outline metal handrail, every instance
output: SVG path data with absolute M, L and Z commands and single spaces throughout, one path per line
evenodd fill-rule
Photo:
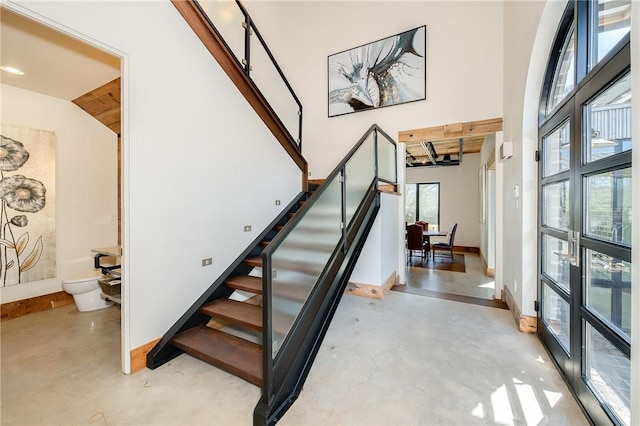
M 254 32 L 257 38 L 261 44 L 291 95 L 298 106 L 299 110 L 298 144 L 300 150 L 302 147 L 302 104 L 284 74 L 257 27 L 256 27 L 252 18 L 240 0 L 236 0 L 236 2 L 245 16 L 245 20 L 250 28 L 246 28 L 246 39 L 250 38 L 250 30 L 251 28 Z M 246 57 L 247 63 L 245 66 L 246 73 L 250 76 L 251 67 L 250 48 L 246 49 Z M 246 42 L 244 46 L 250 46 L 250 43 Z M 260 91 L 259 87 L 256 88 Z
M 245 34 L 243 59 L 239 60 L 233 55 L 233 59 L 244 71 L 256 90 L 269 106 L 274 116 L 287 131 L 296 144 L 298 151 L 302 150 L 302 105 L 300 101 L 263 38 L 246 8 L 240 0 L 235 0 L 236 5 L 244 17 L 243 25 Z M 264 93 L 251 76 L 252 67 L 251 64 L 251 44 L 250 39 L 254 33 L 279 76 L 291 95 L 298 108 L 298 122 L 297 137 L 294 137 L 289 130 L 284 124 L 278 113 L 274 110 Z M 203 7 L 197 1 L 193 1 L 202 14 L 208 21 L 211 26 L 216 32 L 229 51 L 233 53 L 233 50 L 219 31 L 212 19 Z

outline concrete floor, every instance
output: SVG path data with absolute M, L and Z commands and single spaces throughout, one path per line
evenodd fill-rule
M 494 278 L 486 276 L 482 270 L 482 263 L 478 254 L 470 253 L 455 253 L 458 255 L 464 255 L 465 263 L 465 272 L 445 271 L 420 267 L 412 266 L 407 267 L 407 284 L 408 290 L 414 294 L 420 294 L 421 289 L 492 300 L 494 297 Z
M 281 425 L 424 425 L 525 424 L 576 425 L 588 423 L 535 335 L 517 333 L 509 311 L 395 292 L 391 292 L 381 301 L 345 295 L 340 305 L 300 397 L 281 421 Z M 184 354 L 155 370 L 145 370 L 133 375 L 121 374 L 119 361 L 120 313 L 117 307 L 81 314 L 71 305 L 2 322 L 1 385 L 1 425 L 116 425 L 249 425 L 260 392 L 259 388 Z

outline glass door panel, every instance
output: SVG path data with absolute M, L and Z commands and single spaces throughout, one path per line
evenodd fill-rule
M 575 332 L 572 328 L 571 296 L 573 292 L 573 269 L 571 265 L 573 250 L 571 243 L 572 230 L 575 226 L 573 213 L 575 204 L 572 199 L 571 180 L 571 160 L 575 154 L 571 144 L 571 135 L 574 130 L 573 120 L 570 114 L 573 105 L 570 101 L 557 111 L 556 116 L 541 129 L 540 148 L 540 206 L 539 210 L 540 232 L 540 315 L 538 324 L 540 335 L 565 375 L 569 376 L 572 368 L 571 361 L 572 339 Z
M 601 93 L 584 107 L 583 113 L 586 130 L 584 134 L 585 141 L 584 146 L 585 157 L 584 162 L 588 163 L 631 150 L 631 93 L 630 74 L 628 73 L 606 90 Z
M 576 319 L 581 325 L 581 339 L 574 342 L 585 349 L 580 367 L 581 380 L 578 386 L 590 390 L 583 398 L 595 398 L 614 423 L 629 424 L 630 419 L 629 384 L 630 378 L 631 284 L 631 205 L 633 193 L 631 175 L 631 96 L 628 72 L 622 72 L 620 77 L 610 82 L 603 81 L 600 86 L 605 89 L 590 94 L 586 86 L 584 96 L 579 92 L 581 132 L 579 136 L 581 153 L 570 166 L 575 171 L 572 187 L 581 192 L 579 199 L 580 212 L 575 219 L 579 221 L 581 254 L 577 287 L 580 291 L 571 303 L 579 307 Z
M 547 284 L 543 284 L 543 296 L 544 303 L 542 311 L 542 319 L 549 328 L 568 356 L 570 348 L 570 304 L 556 292 Z
M 557 285 L 570 294 L 570 276 L 569 245 L 567 241 L 556 238 L 550 235 L 544 235 L 542 247 L 542 273 L 550 279 Z
M 543 139 L 543 152 L 544 156 L 543 163 L 543 177 L 547 177 L 565 171 L 569 170 L 570 141 L 569 126 L 569 121 L 565 121 L 559 128 Z
M 585 178 L 585 195 L 586 199 L 585 224 L 585 234 L 598 239 L 623 244 L 627 246 L 631 245 L 632 232 L 631 215 L 631 201 L 632 196 L 631 189 L 631 168 L 625 168 L 589 176 Z
M 544 205 L 542 221 L 543 225 L 560 230 L 568 230 L 569 224 L 569 194 L 570 192 L 569 179 L 560 182 L 544 185 L 542 189 L 543 195 L 543 205 Z
M 622 260 L 592 250 L 586 249 L 585 282 L 586 304 L 588 308 L 611 326 L 616 328 L 623 336 L 630 340 L 631 330 L 631 264 Z
M 618 349 L 607 339 L 588 323 L 585 323 L 586 371 L 585 378 L 590 389 L 607 405 L 619 422 L 625 425 L 630 425 L 630 359 Z

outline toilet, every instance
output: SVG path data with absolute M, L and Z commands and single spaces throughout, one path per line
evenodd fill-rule
M 112 305 L 112 302 L 108 302 L 101 298 L 101 289 L 98 282 L 99 276 L 75 279 L 63 280 L 62 285 L 63 290 L 73 296 L 76 305 L 79 311 L 82 312 L 92 311 L 108 307 Z

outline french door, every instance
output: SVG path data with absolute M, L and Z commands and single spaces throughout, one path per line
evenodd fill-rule
M 631 168 L 632 130 L 629 48 L 628 42 L 578 83 L 565 100 L 559 103 L 541 125 L 539 133 L 539 306 L 538 329 L 541 338 L 594 424 L 630 424 L 631 278 Z

